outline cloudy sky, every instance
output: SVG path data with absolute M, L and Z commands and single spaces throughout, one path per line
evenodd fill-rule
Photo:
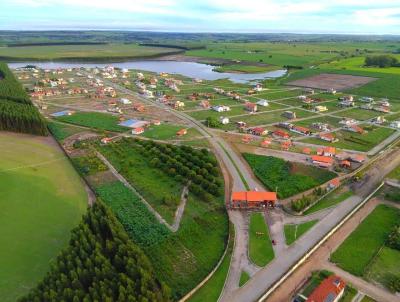
M 359 33 L 400 34 L 400 0 L 241 0 L 62 0 L 0 0 L 0 29 L 46 30 L 53 29 L 112 29 L 135 30 L 208 32 L 283 32 L 306 33 Z

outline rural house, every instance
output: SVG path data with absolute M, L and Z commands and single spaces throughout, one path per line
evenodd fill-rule
M 257 112 L 257 104 L 249 102 L 246 102 L 245 105 L 245 109 L 250 112 L 252 113 Z
M 245 192 L 233 192 L 230 204 L 231 208 L 236 209 L 254 209 L 256 208 L 261 209 L 267 207 L 274 207 L 277 201 L 277 196 L 276 192 L 268 192 L 250 191 Z
M 289 119 L 296 119 L 296 113 L 291 111 L 286 111 L 282 113 L 282 116 Z
M 327 168 L 331 167 L 334 161 L 332 157 L 326 156 L 314 155 L 316 156 L 312 156 L 311 159 L 312 163 L 320 167 Z
M 340 277 L 333 275 L 323 280 L 319 286 L 310 294 L 306 301 L 307 302 L 336 302 L 340 300 L 343 295 L 346 284 Z

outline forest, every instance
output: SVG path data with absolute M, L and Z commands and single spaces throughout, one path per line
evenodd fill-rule
M 26 92 L 21 85 L 16 79 L 6 64 L 0 62 L 0 130 L 19 132 L 40 135 L 45 135 L 48 133 L 46 123 L 44 119 L 40 114 L 36 107 L 32 104 Z
M 151 264 L 140 248 L 133 244 L 121 225 L 102 201 L 98 200 L 88 211 L 79 225 L 72 232 L 69 244 L 60 254 L 52 265 L 51 269 L 40 283 L 26 296 L 18 301 L 22 302 L 71 301 L 127 301 L 131 302 L 138 301 L 169 301 L 170 290 L 156 278 Z

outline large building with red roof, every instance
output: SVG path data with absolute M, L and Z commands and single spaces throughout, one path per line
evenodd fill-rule
M 332 275 L 325 279 L 321 283 L 310 295 L 305 302 L 336 302 L 340 300 L 343 295 L 346 284 L 341 278 L 335 275 Z
M 243 191 L 241 192 L 232 192 L 231 205 L 230 203 L 231 208 L 242 209 L 252 209 L 269 207 L 274 206 L 277 201 L 277 192 L 270 192 L 248 191 Z

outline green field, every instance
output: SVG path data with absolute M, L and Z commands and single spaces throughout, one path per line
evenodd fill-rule
M 0 48 L 0 57 L 4 60 L 79 60 L 110 60 L 135 58 L 150 57 L 178 51 L 177 49 L 169 48 L 140 46 L 136 44 L 107 44 L 103 45 L 77 45 L 43 46 L 4 47 Z
M 49 269 L 50 262 L 68 242 L 70 237 L 70 230 L 78 224 L 87 206 L 87 195 L 78 175 L 60 150 L 50 139 L 13 134 L 2 132 L 0 136 L 0 189 L 1 193 L 0 236 L 1 244 L 0 255 L 0 295 L 2 302 L 14 301 L 20 296 L 25 294 L 41 280 Z
M 251 278 L 249 274 L 247 272 L 243 271 L 242 270 L 240 277 L 239 285 L 240 287 L 247 283 L 247 280 L 248 282 Z
M 329 194 L 316 203 L 303 213 L 304 215 L 308 215 L 315 212 L 331 207 L 338 204 L 343 201 L 352 196 L 354 194 L 350 191 L 343 192 L 337 193 L 339 192 L 335 191 Z
M 84 129 L 71 125 L 65 124 L 58 122 L 52 121 L 48 123 L 48 127 L 51 133 L 57 140 L 62 142 L 64 139 L 72 135 L 83 131 Z
M 269 190 L 273 191 L 277 190 L 279 198 L 286 198 L 297 194 L 322 184 L 337 176 L 335 173 L 312 166 L 293 162 L 289 162 L 282 159 L 270 156 L 266 156 L 244 153 L 243 155 L 257 177 Z
M 287 245 L 289 245 L 296 241 L 299 238 L 311 228 L 318 222 L 317 220 L 313 220 L 308 222 L 296 225 L 297 224 L 288 224 L 284 225 L 284 231 Z
M 94 112 L 77 112 L 72 115 L 68 116 L 57 117 L 56 119 L 60 121 L 91 128 L 110 131 L 121 132 L 128 131 L 130 128 L 119 126 L 118 124 L 119 122 L 118 117 L 110 114 Z
M 186 126 L 169 124 L 162 124 L 158 126 L 151 126 L 145 130 L 145 131 L 141 136 L 152 139 L 159 140 L 164 140 L 179 139 L 176 134 L 180 129 L 186 129 L 187 129 L 187 130 L 187 134 L 182 138 L 186 139 L 196 135 L 196 134 L 201 135 L 193 128 L 188 129 Z
M 384 205 L 378 205 L 373 211 L 357 228 L 342 244 L 331 256 L 331 261 L 335 263 L 340 267 L 354 275 L 359 276 L 364 276 L 373 259 L 384 245 L 387 238 L 392 229 L 398 222 L 400 218 L 400 210 Z M 396 267 L 399 264 L 396 262 L 391 264 Z
M 272 245 L 267 226 L 262 213 L 253 213 L 250 215 L 249 234 L 249 257 L 252 262 L 257 265 L 261 267 L 265 266 L 274 259 L 274 253 Z

